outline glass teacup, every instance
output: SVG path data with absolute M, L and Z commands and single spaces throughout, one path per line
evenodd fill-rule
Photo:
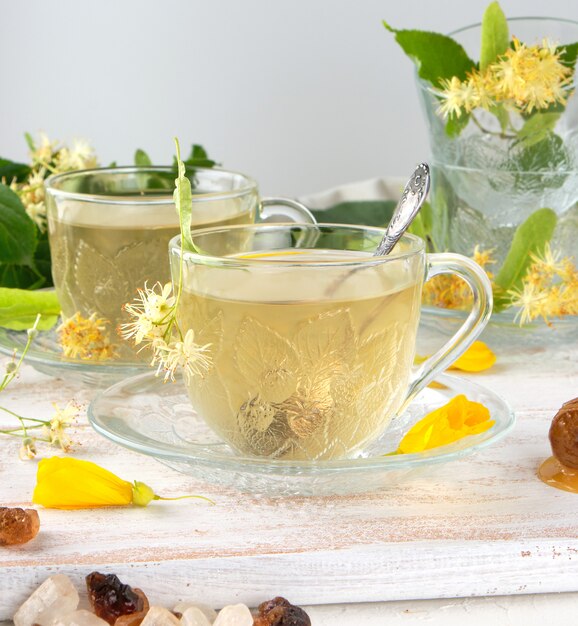
M 116 340 L 116 329 L 123 320 L 122 306 L 133 299 L 137 288 L 169 280 L 170 272 L 167 254 L 168 241 L 179 232 L 179 223 L 173 200 L 173 192 L 176 173 L 171 167 L 116 167 L 72 172 L 50 177 L 46 182 L 49 238 L 52 258 L 52 274 L 64 317 L 70 317 L 78 312 L 85 317 L 95 314 L 107 322 L 111 337 Z M 307 209 L 298 202 L 283 198 L 260 199 L 256 182 L 243 174 L 220 169 L 192 168 L 187 171 L 193 190 L 193 225 L 200 227 L 222 226 L 255 222 L 256 218 L 282 217 L 284 221 L 291 220 L 309 222 L 315 221 Z M 137 359 L 133 347 L 118 341 L 115 347 L 115 354 L 124 361 Z
M 182 293 L 178 311 L 182 332 L 193 329 L 197 345 L 207 345 L 208 369 L 185 380 L 193 408 L 220 437 L 242 453 L 287 459 L 330 459 L 354 455 L 378 436 L 427 383 L 459 357 L 481 333 L 491 313 L 492 295 L 489 279 L 480 267 L 465 257 L 454 254 L 425 254 L 423 240 L 406 234 L 389 256 L 371 256 L 385 232 L 381 229 L 340 225 L 258 224 L 205 229 L 192 232 L 196 252 L 184 252 Z M 441 273 L 456 273 L 469 284 L 474 294 L 472 310 L 462 328 L 439 351 L 414 371 L 413 366 L 423 280 Z M 180 237 L 170 242 L 171 270 L 177 282 L 181 260 Z

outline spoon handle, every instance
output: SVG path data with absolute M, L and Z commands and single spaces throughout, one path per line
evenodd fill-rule
M 418 165 L 405 187 L 402 195 L 384 236 L 376 250 L 373 256 L 383 256 L 389 254 L 395 245 L 409 226 L 426 198 L 429 189 L 430 181 L 429 167 L 426 162 Z

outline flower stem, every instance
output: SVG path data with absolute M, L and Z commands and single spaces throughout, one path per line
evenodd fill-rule
M 213 505 L 217 504 L 211 499 L 203 496 L 197 495 L 186 495 L 175 497 L 162 497 L 155 494 L 152 500 L 171 501 L 192 498 L 201 499 L 206 501 Z
M 500 132 L 492 131 L 484 127 L 472 112 L 471 118 L 474 123 L 483 133 L 499 137 L 503 139 L 516 139 L 516 135 L 509 134 L 505 132 Z

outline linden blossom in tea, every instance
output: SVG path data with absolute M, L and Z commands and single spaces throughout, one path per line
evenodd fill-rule
M 244 453 L 288 459 L 330 459 L 354 454 L 382 433 L 410 395 L 417 392 L 449 359 L 453 360 L 470 345 L 487 320 L 489 309 L 484 303 L 491 296 L 484 274 L 466 259 L 439 255 L 430 261 L 442 271 L 459 270 L 474 287 L 476 302 L 467 333 L 428 362 L 418 381 L 411 382 L 425 261 L 422 242 L 414 237 L 405 237 L 390 257 L 371 257 L 382 231 L 342 226 L 257 226 L 195 231 L 193 241 L 203 254 L 184 252 L 183 289 L 178 307 L 179 324 L 183 332 L 193 329 L 196 343 L 207 347 L 208 368 L 200 374 L 184 378 L 194 410 L 226 441 Z M 179 276 L 181 253 L 178 237 L 171 244 L 171 261 L 174 280 Z M 219 258 L 220 250 L 238 250 Z
M 174 181 L 176 174 L 171 168 L 129 167 L 79 171 L 48 178 L 48 225 L 52 258 L 52 269 L 55 286 L 65 318 L 78 312 L 85 317 L 95 314 L 106 321 L 111 338 L 116 337 L 116 329 L 129 318 L 122 312 L 123 305 L 131 300 L 139 286 L 168 282 L 170 275 L 167 251 L 169 240 L 179 232 L 179 221 L 173 201 Z M 192 227 L 221 226 L 254 222 L 258 209 L 268 201 L 260 201 L 256 183 L 244 175 L 217 169 L 194 168 L 187 172 L 193 187 L 192 206 Z M 114 346 L 115 356 L 127 362 L 140 359 L 133 347 L 118 340 Z M 295 211 L 300 211 L 300 204 L 278 198 L 278 203 L 288 204 Z M 146 361 L 150 357 L 144 354 L 140 358 Z

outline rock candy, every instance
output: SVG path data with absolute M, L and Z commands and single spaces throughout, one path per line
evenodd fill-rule
M 65 614 L 60 617 L 57 617 L 51 624 L 51 626 L 107 626 L 107 622 L 104 620 L 98 617 L 93 613 L 87 610 L 78 610 L 71 613 Z
M 57 574 L 45 580 L 19 608 L 13 618 L 15 626 L 32 626 L 36 624 L 43 626 L 49 626 L 54 619 L 76 610 L 79 602 L 79 594 L 68 577 L 62 574 Z
M 38 533 L 40 526 L 39 516 L 36 510 L 30 509 L 0 507 L 0 546 L 15 545 L 23 544 L 34 538 Z
M 212 622 L 207 617 L 205 613 L 197 607 L 188 607 L 182 614 L 180 620 L 181 626 L 211 626 Z
M 196 608 L 200 610 L 205 616 L 211 625 L 214 622 L 217 616 L 217 612 L 212 608 L 207 605 L 202 603 L 192 602 L 180 602 L 174 607 L 173 612 L 177 613 L 184 614 L 187 609 L 192 608 Z
M 178 626 L 180 623 L 177 617 L 167 609 L 157 606 L 151 606 L 144 620 L 141 622 L 141 626 Z
M 248 607 L 242 604 L 225 606 L 218 614 L 213 626 L 253 626 L 253 617 Z

